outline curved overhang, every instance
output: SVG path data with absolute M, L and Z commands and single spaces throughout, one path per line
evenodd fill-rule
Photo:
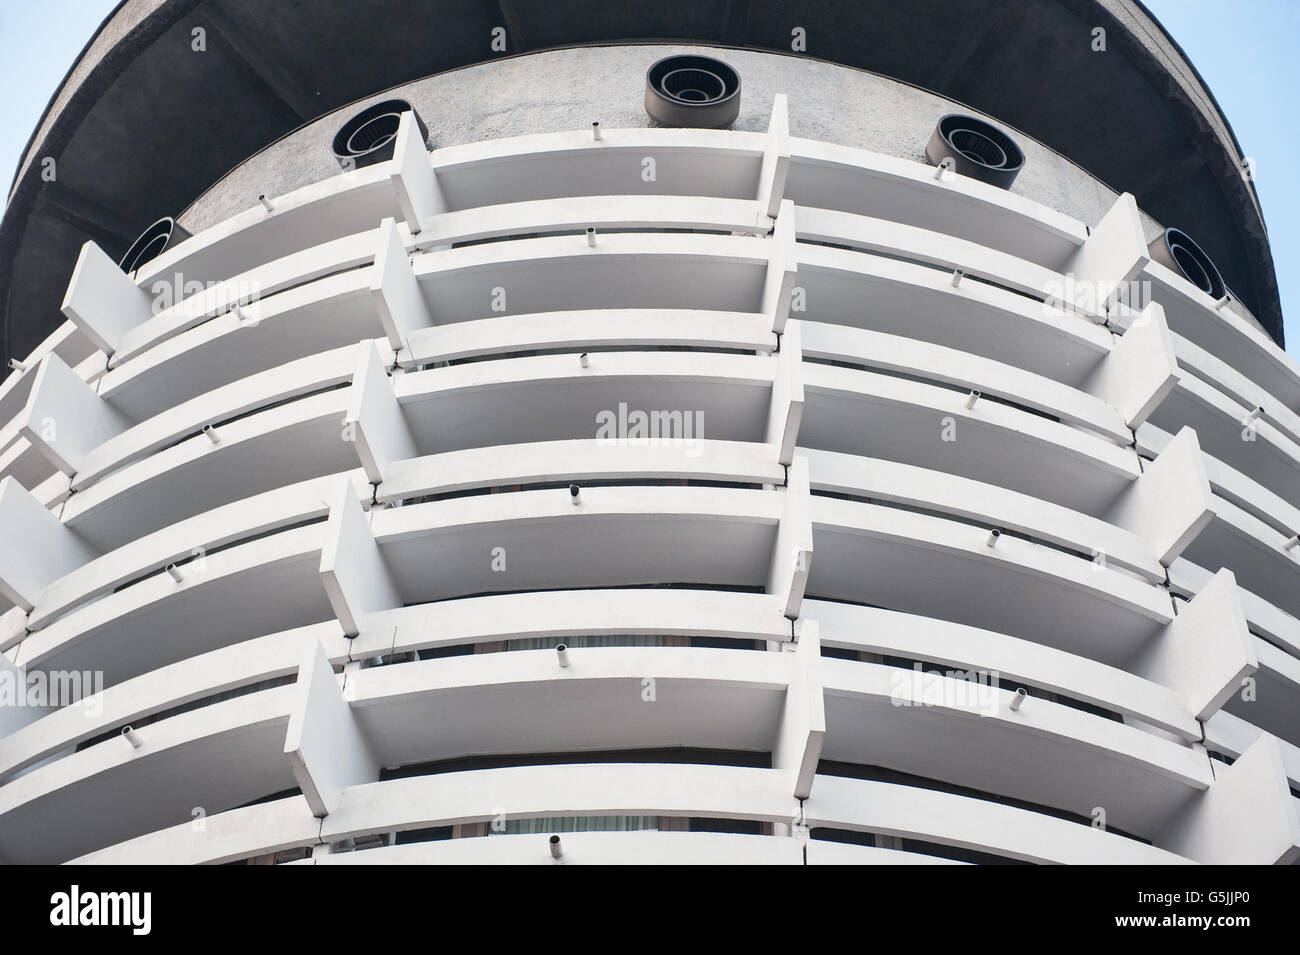
M 116 257 L 159 215 L 183 209 L 228 170 L 296 127 L 360 98 L 420 77 L 506 56 L 577 45 L 684 40 L 815 58 L 882 74 L 970 105 L 1037 138 L 1115 189 L 1130 192 L 1153 218 L 1194 235 L 1218 265 L 1232 291 L 1280 344 L 1283 340 L 1281 306 L 1262 213 L 1238 144 L 1208 89 L 1182 52 L 1144 7 L 1133 0 L 913 0 L 905 5 L 888 0 L 667 0 L 637 5 L 571 0 L 535 4 L 509 0 L 372 0 L 363 16 L 346 0 L 271 5 L 252 0 L 125 0 L 98 29 L 50 102 L 16 172 L 0 231 L 0 299 L 4 308 L 4 358 L 25 356 L 63 321 L 58 309 L 81 244 L 91 238 Z M 810 53 L 791 54 L 794 28 L 803 28 Z M 495 29 L 504 27 L 507 50 L 493 49 Z M 47 157 L 56 160 L 54 181 L 42 175 Z M 1105 30 L 1105 50 L 1096 50 L 1096 28 Z

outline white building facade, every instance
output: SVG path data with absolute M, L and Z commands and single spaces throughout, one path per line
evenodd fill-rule
M 58 327 L 0 383 L 0 692 L 0 862 L 223 863 L 1293 864 L 1300 845 L 1300 368 L 1202 259 L 1163 244 L 1169 223 L 1006 121 L 884 75 L 772 52 L 664 42 L 535 52 L 422 78 L 316 118 L 207 185 L 170 234 L 127 269 L 92 239 L 70 261 Z M 662 125 L 643 112 L 645 70 L 667 56 L 723 60 L 740 78 L 738 116 L 721 129 Z M 986 141 L 956 140 L 956 158 L 925 155 L 932 128 L 950 113 L 992 124 L 1024 154 L 1011 188 L 988 180 Z M 330 154 L 336 132 L 369 105 L 391 102 L 352 162 Z

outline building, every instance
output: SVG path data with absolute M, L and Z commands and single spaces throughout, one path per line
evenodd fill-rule
M 820 2 L 438 0 L 370 5 L 128 0 L 99 28 L 32 135 L 0 229 L 7 376 L 0 386 L 0 641 L 10 699 L 0 711 L 0 859 L 8 862 L 206 862 L 1291 863 L 1300 855 L 1300 372 L 1284 351 L 1275 276 L 1249 167 L 1211 95 L 1172 39 L 1132 0 Z

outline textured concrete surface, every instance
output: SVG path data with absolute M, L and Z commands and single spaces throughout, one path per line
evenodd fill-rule
M 927 91 L 862 70 L 788 56 L 703 46 L 644 45 L 577 48 L 537 53 L 449 72 L 400 86 L 331 113 L 291 133 L 238 166 L 195 201 L 178 219 L 184 227 L 196 233 L 250 207 L 259 195 L 280 195 L 339 173 L 331 147 L 335 133 L 351 117 L 374 102 L 396 97 L 410 101 L 428 126 L 431 149 L 538 132 L 588 128 L 594 119 L 607 129 L 655 126 L 643 107 L 644 76 L 649 66 L 663 56 L 686 53 L 716 57 L 735 67 L 742 78 L 741 110 L 734 130 L 765 131 L 774 95 L 784 93 L 789 98 L 791 135 L 869 149 L 882 154 L 925 162 L 924 147 L 939 117 L 952 111 L 980 115 L 1010 132 L 1026 153 L 1026 164 L 1010 190 L 1094 226 L 1106 214 L 1118 193 L 1060 154 L 1000 120 Z M 1165 227 L 1144 211 L 1143 222 L 1148 242 L 1160 235 Z M 1254 322 L 1249 312 L 1237 302 L 1233 309 Z
M 429 127 L 431 148 L 539 132 L 586 128 L 596 119 L 607 129 L 653 126 L 642 105 L 645 70 L 658 58 L 679 52 L 714 56 L 734 66 L 742 76 L 741 112 L 733 129 L 765 131 L 774 95 L 784 92 L 789 98 L 791 135 L 860 147 L 888 155 L 925 162 L 924 147 L 939 117 L 949 112 L 975 112 L 932 93 L 864 71 L 786 56 L 697 46 L 600 46 L 538 53 L 446 73 L 401 86 L 341 109 L 288 135 L 234 169 L 180 216 L 181 224 L 195 233 L 253 205 L 258 194 L 277 195 L 339 173 L 331 148 L 333 136 L 345 121 L 368 104 L 396 96 L 410 101 Z M 1011 190 L 1093 225 L 1107 211 L 1117 194 L 1076 165 L 1025 134 L 1001 124 L 1020 142 L 1028 161 Z M 1162 229 L 1150 216 L 1146 222 L 1151 238 Z

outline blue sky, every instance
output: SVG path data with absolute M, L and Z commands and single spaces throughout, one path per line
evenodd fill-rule
M 1295 268 L 1300 259 L 1300 192 L 1297 188 L 1295 165 L 1300 154 L 1300 111 L 1294 103 L 1295 44 L 1300 34 L 1300 3 L 1295 0 L 1143 0 L 1186 53 L 1226 114 L 1245 156 L 1254 160 L 1255 182 L 1268 230 L 1281 296 L 1288 353 L 1300 358 L 1300 277 Z
M 78 55 L 100 24 L 117 5 L 117 0 L 0 0 L 0 177 L 6 197 L 20 157 L 49 100 Z
M 1300 191 L 1295 184 L 1295 164 L 1300 156 L 1300 111 L 1292 104 L 1294 47 L 1300 32 L 1300 3 L 1295 0 L 1144 0 L 1190 58 L 1228 116 L 1245 155 L 1254 159 L 1257 190 L 1264 210 L 1280 286 L 1289 352 L 1300 358 L 1300 279 L 1294 267 L 1300 258 Z M 50 96 L 87 40 L 116 4 L 116 0 L 0 0 L 0 163 L 0 174 L 6 194 L 17 161 Z

